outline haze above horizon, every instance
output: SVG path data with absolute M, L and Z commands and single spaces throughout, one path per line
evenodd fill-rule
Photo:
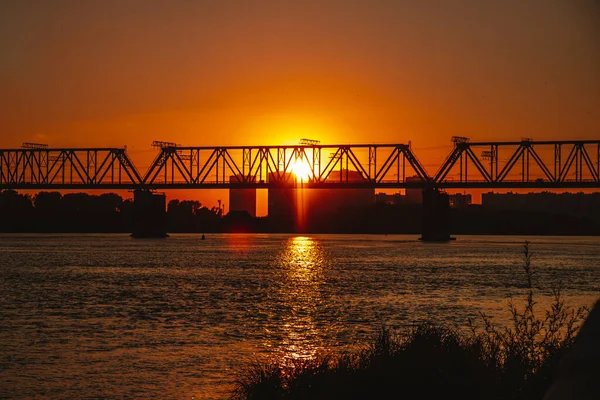
M 475 140 L 518 140 L 525 136 L 536 140 L 597 139 L 600 117 L 600 0 L 479 2 L 474 0 L 417 2 L 407 1 L 240 1 L 218 2 L 190 1 L 25 1 L 0 3 L 0 121 L 2 128 L 0 147 L 17 147 L 23 142 L 39 142 L 61 147 L 84 146 L 123 147 L 149 166 L 156 152 L 149 146 L 154 139 L 192 145 L 296 144 L 304 136 L 325 143 L 412 143 L 428 164 L 438 164 L 449 151 L 451 135 L 467 136 Z
M 14 146 L 26 141 L 40 141 L 53 145 L 123 145 L 148 148 L 152 139 L 195 145 L 271 143 L 280 144 L 296 143 L 301 136 L 328 142 L 412 141 L 417 146 L 445 145 L 451 135 L 470 136 L 478 140 L 518 139 L 522 136 L 545 139 L 598 137 L 600 100 L 600 1 L 525 1 L 490 2 L 312 1 L 294 3 L 273 1 L 238 2 L 128 1 L 22 1 L 0 3 L 0 47 L 3 60 L 0 72 L 3 133 L 0 146 Z

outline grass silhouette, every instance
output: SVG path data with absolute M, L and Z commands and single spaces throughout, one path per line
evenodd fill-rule
M 468 329 L 459 330 L 447 327 L 422 324 L 398 333 L 382 327 L 370 343 L 361 351 L 355 354 L 335 357 L 323 356 L 288 367 L 272 363 L 253 365 L 237 378 L 233 399 L 375 399 L 398 398 L 440 399 L 445 398 L 478 399 L 542 399 L 553 381 L 553 375 L 559 361 L 572 344 L 579 328 L 587 313 L 586 307 L 574 308 L 566 305 L 559 289 L 554 290 L 554 298 L 550 309 L 538 316 L 533 285 L 534 279 L 529 243 L 525 243 L 523 251 L 523 268 L 527 284 L 526 300 L 520 309 L 512 299 L 508 302 L 511 318 L 510 326 L 498 327 L 486 314 L 481 314 L 478 321 L 470 321 Z

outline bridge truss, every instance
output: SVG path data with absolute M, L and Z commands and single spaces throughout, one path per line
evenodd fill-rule
M 579 141 L 534 141 L 526 138 L 519 142 L 470 142 L 467 138 L 453 137 L 454 148 L 433 177 L 433 181 L 440 187 L 557 187 L 564 188 L 575 187 L 582 188 L 591 187 L 600 188 L 600 141 L 595 140 Z M 449 172 L 458 170 L 452 179 Z
M 469 138 L 454 137 L 451 151 L 434 175 L 428 173 L 408 144 L 322 145 L 318 142 L 287 146 L 248 146 L 188 147 L 166 142 L 154 142 L 159 153 L 144 174 L 139 173 L 124 148 L 67 148 L 55 149 L 40 145 L 27 143 L 18 149 L 0 149 L 0 189 L 120 189 L 265 188 L 296 185 L 317 188 L 350 188 L 363 187 L 396 188 L 427 187 L 448 188 L 600 188 L 600 140 L 572 141 L 534 141 L 528 138 L 518 142 L 470 142 Z M 300 163 L 308 170 L 301 180 L 296 175 L 296 167 Z
M 127 155 L 125 149 L 115 148 L 70 148 L 52 149 L 45 146 L 26 143 L 22 149 L 0 149 L 0 188 L 21 189 L 48 189 L 52 188 L 77 189 L 110 188 L 135 188 L 141 183 L 141 176 Z
M 341 184 L 345 187 L 380 186 L 388 186 L 419 185 L 430 180 L 426 172 L 408 145 L 400 144 L 360 145 L 316 145 L 278 146 L 195 147 L 162 146 L 159 153 L 143 178 L 143 184 L 152 187 L 180 187 L 184 188 L 203 187 L 263 187 L 282 186 L 299 183 L 294 172 L 297 165 L 301 163 L 307 170 L 307 174 L 300 183 L 308 187 L 328 187 Z

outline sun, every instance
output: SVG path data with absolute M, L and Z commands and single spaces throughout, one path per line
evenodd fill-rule
M 292 167 L 292 173 L 296 176 L 297 180 L 304 181 L 308 181 L 312 174 L 311 169 L 308 163 L 303 159 L 296 159 Z

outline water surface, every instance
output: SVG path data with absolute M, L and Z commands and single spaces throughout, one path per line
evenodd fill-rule
M 203 242 L 198 235 L 175 235 L 161 240 L 134 240 L 125 235 L 0 235 L 0 398 L 142 398 L 181 399 L 225 397 L 236 374 L 249 362 L 275 356 L 285 362 L 314 357 L 318 353 L 351 351 L 383 323 L 396 329 L 422 320 L 461 325 L 482 311 L 494 316 L 499 323 L 507 323 L 506 299 L 524 294 L 521 248 L 524 240 L 532 241 L 533 260 L 541 307 L 548 303 L 553 285 L 560 280 L 569 304 L 590 305 L 600 292 L 600 237 L 577 237 L 459 236 L 457 241 L 444 244 L 420 243 L 413 235 L 209 235 Z

